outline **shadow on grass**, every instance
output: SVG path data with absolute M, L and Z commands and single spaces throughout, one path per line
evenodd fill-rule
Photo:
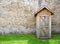
M 60 40 L 60 34 L 52 34 L 52 38 L 50 39 L 56 40 Z

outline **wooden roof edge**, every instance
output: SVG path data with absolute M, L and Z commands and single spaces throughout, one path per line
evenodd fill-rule
M 40 10 L 35 13 L 35 17 L 36 17 L 38 13 L 45 9 L 47 9 L 50 13 L 51 11 L 51 15 L 54 15 L 54 13 L 49 9 L 45 7 L 40 9 L 38 9 Z

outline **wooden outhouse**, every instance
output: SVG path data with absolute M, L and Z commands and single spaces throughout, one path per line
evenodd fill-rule
M 51 38 L 51 17 L 53 14 L 51 11 L 44 7 L 45 8 L 43 8 L 35 14 L 36 20 L 36 32 L 37 38 Z

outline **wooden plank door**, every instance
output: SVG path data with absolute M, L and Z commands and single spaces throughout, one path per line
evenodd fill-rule
M 51 21 L 49 16 L 47 15 L 42 15 L 44 16 L 40 16 L 40 20 L 38 21 L 40 22 L 39 25 L 40 37 L 41 38 L 50 38 L 51 34 L 51 27 L 50 23 L 51 25 L 50 21 Z

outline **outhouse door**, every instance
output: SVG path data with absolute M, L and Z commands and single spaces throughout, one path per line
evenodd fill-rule
M 36 16 L 36 21 L 37 25 L 36 23 L 37 30 L 36 28 L 37 33 L 37 37 L 40 38 L 50 38 L 51 36 L 51 16 L 44 14 L 45 15 L 41 15 L 37 17 Z

